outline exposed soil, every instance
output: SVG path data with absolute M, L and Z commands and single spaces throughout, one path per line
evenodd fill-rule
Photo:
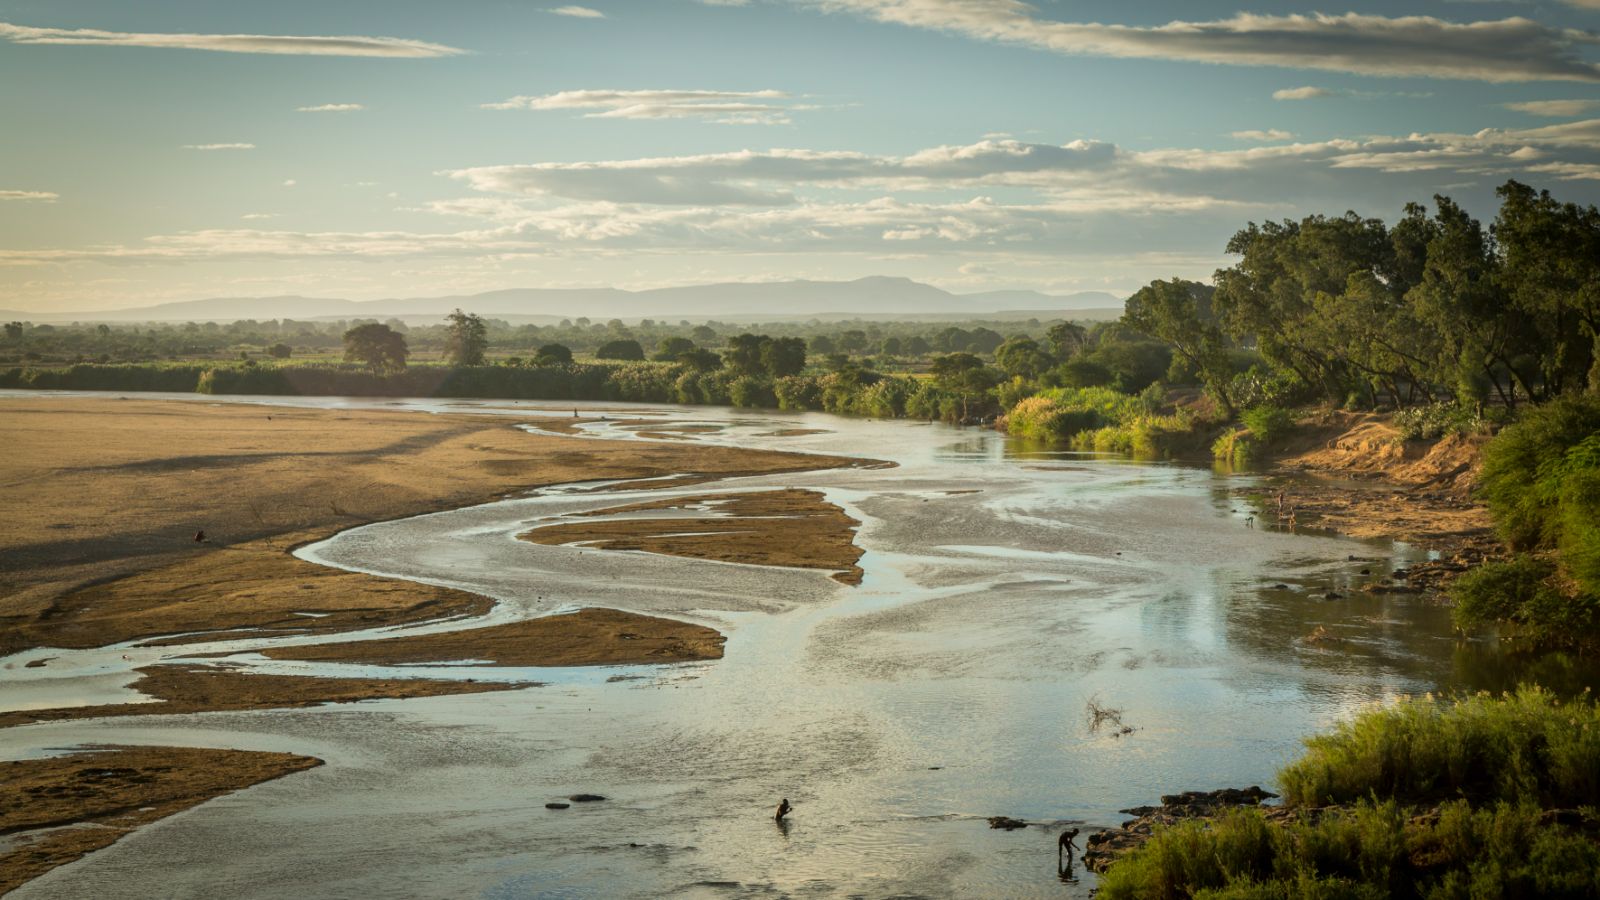
M 162 664 L 136 670 L 143 676 L 131 687 L 160 702 L 114 704 L 0 712 L 0 727 L 76 719 L 307 707 L 325 704 L 514 690 L 538 685 L 533 682 L 494 682 L 415 678 L 347 678 L 249 673 L 229 666 Z
M 713 629 L 696 624 L 608 609 L 591 608 L 572 613 L 485 627 L 423 635 L 268 649 L 263 654 L 275 659 L 396 665 L 461 660 L 483 660 L 499 666 L 560 666 L 662 663 L 718 659 L 722 656 L 725 637 Z
M 1405 441 L 1385 416 L 1329 411 L 1301 420 L 1298 434 L 1278 450 L 1271 488 L 1252 495 L 1263 522 L 1290 527 L 1323 529 L 1353 537 L 1397 539 L 1439 553 L 1441 559 L 1415 565 L 1400 575 L 1405 584 L 1382 589 L 1389 592 L 1439 592 L 1455 575 L 1501 553 L 1487 509 L 1472 496 L 1481 464 L 1480 451 L 1488 437 L 1450 435 L 1435 441 Z M 1285 499 L 1280 513 L 1277 497 L 1281 490 Z
M 848 584 L 859 584 L 863 573 L 857 563 L 863 551 L 853 543 L 854 531 L 860 524 L 815 490 L 788 489 L 761 492 L 709 494 L 600 509 L 577 518 L 630 515 L 655 511 L 673 513 L 714 512 L 718 515 L 566 522 L 537 528 L 520 535 L 522 539 L 549 545 L 580 544 L 601 549 L 638 551 L 747 564 L 836 570 L 835 579 Z
M 4 894 L 55 867 L 66 864 L 113 843 L 136 828 L 230 792 L 320 765 L 320 760 L 295 754 L 170 747 L 110 747 L 66 756 L 0 763 L 0 791 L 7 799 L 0 807 L 0 836 L 7 837 L 0 853 L 0 894 Z
M 633 441 L 575 440 L 525 432 L 512 418 L 385 411 L 317 410 L 202 402 L 48 397 L 0 399 L 0 482 L 7 494 L 6 528 L 0 530 L 0 656 L 39 646 L 87 647 L 186 631 L 225 632 L 248 628 L 327 632 L 482 612 L 487 601 L 460 592 L 323 569 L 295 560 L 287 550 L 350 526 L 483 502 L 505 494 L 552 484 L 604 479 L 633 480 L 640 489 L 660 486 L 646 479 L 687 472 L 694 480 L 875 464 L 847 458 L 706 446 L 684 447 Z M 330 612 L 326 619 L 297 616 L 297 612 Z

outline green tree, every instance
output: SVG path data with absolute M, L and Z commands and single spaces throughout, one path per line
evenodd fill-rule
M 4 332 L 7 339 L 13 341 L 21 340 L 25 328 L 24 323 L 17 321 L 13 321 L 4 324 Z
M 1205 285 L 1180 279 L 1166 281 L 1156 280 L 1134 294 L 1127 300 L 1122 321 L 1133 329 L 1164 341 L 1199 374 L 1207 390 L 1230 419 L 1236 413 L 1229 385 L 1233 374 L 1229 353 L 1230 343 L 1224 335 L 1211 308 L 1213 289 Z
M 1040 347 L 1036 341 L 1025 336 L 1016 336 L 1003 343 L 995 352 L 996 363 L 1007 375 L 1033 379 L 1050 367 L 1051 359 Z
M 668 362 L 677 360 L 684 354 L 696 348 L 694 342 L 686 338 L 674 336 L 661 339 L 658 344 L 658 348 L 653 358 L 658 361 Z
M 1045 333 L 1050 343 L 1052 355 L 1059 361 L 1064 362 L 1083 351 L 1087 342 L 1087 333 L 1083 327 L 1069 321 L 1063 321 L 1050 326 Z
M 761 354 L 763 342 L 769 340 L 764 336 L 746 332 L 729 338 L 727 342 L 727 350 L 723 353 L 724 365 L 739 375 L 753 376 L 765 372 Z
M 465 313 L 457 307 L 447 318 L 444 358 L 454 366 L 473 366 L 482 365 L 488 344 L 486 326 L 482 318 L 474 314 Z
M 721 355 L 713 351 L 703 348 L 693 348 L 680 354 L 676 359 L 678 363 L 698 372 L 710 372 L 719 369 L 723 362 Z
M 807 356 L 805 342 L 797 337 L 782 337 L 764 340 L 760 350 L 761 362 L 767 374 L 774 378 L 784 377 L 797 374 L 805 368 Z
M 1510 180 L 1496 191 L 1502 202 L 1493 230 L 1501 255 L 1503 284 L 1516 306 L 1534 317 L 1545 346 L 1541 358 L 1547 394 L 1555 395 L 1574 383 L 1600 390 L 1600 209 L 1555 201 L 1550 194 Z
M 268 354 L 275 359 L 288 359 L 292 354 L 292 347 L 285 343 L 279 342 L 273 344 L 267 348 Z
M 547 343 L 538 348 L 534 358 L 534 364 L 540 366 L 561 366 L 570 365 L 573 359 L 572 351 L 566 346 L 558 343 Z
M 596 358 L 601 359 L 636 361 L 642 361 L 645 357 L 643 349 L 637 340 L 629 338 L 609 341 L 601 345 L 595 352 Z
M 343 336 L 346 361 L 359 362 L 365 365 L 376 374 L 385 374 L 404 370 L 409 352 L 404 336 L 386 325 L 373 322 L 356 326 L 346 331 Z
M 960 399 L 962 406 L 962 420 L 970 418 L 972 404 L 984 400 L 1001 379 L 1000 373 L 986 366 L 980 358 L 970 352 L 957 352 L 937 357 L 933 360 L 931 371 L 937 386 Z

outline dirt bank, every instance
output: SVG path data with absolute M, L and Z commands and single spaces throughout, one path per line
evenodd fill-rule
M 1294 527 L 1324 529 L 1353 537 L 1396 539 L 1439 553 L 1441 560 L 1412 567 L 1408 581 L 1414 586 L 1433 592 L 1448 584 L 1453 575 L 1501 553 L 1487 509 L 1473 497 L 1486 436 L 1446 436 L 1434 441 L 1405 440 L 1386 415 L 1326 411 L 1301 419 L 1296 435 L 1274 450 L 1268 489 L 1249 492 L 1263 522 L 1289 527 L 1291 514 Z M 1279 513 L 1277 495 L 1283 491 L 1284 511 Z
M 857 563 L 863 551 L 852 542 L 859 523 L 815 490 L 788 489 L 762 492 L 710 494 L 611 507 L 575 517 L 599 521 L 576 521 L 540 527 L 518 536 L 527 541 L 550 545 L 580 544 L 602 549 L 639 551 L 748 564 L 836 570 L 835 579 L 848 584 L 859 584 L 863 573 Z M 668 515 L 662 518 L 640 517 L 653 511 Z M 624 519 L 605 519 L 614 516 L 629 516 Z
M 486 627 L 382 639 L 267 649 L 263 654 L 273 659 L 396 665 L 472 659 L 503 666 L 562 666 L 683 662 L 721 658 L 725 636 L 706 626 L 608 609 L 592 608 L 572 613 Z
M 317 759 L 293 754 L 168 747 L 110 747 L 61 757 L 0 763 L 0 786 L 7 801 L 0 808 L 0 894 L 4 894 L 51 869 L 112 844 L 136 828 L 230 792 L 320 765 Z
M 306 707 L 326 704 L 513 690 L 536 685 L 532 682 L 492 682 L 418 678 L 380 679 L 261 674 L 248 673 L 228 666 L 165 664 L 137 669 L 141 676 L 131 687 L 159 702 L 131 703 L 22 710 L 0 713 L 0 727 L 75 719 Z

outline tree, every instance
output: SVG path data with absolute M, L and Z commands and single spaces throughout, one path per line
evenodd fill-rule
M 847 353 L 855 353 L 863 351 L 868 347 L 868 338 L 865 332 L 861 330 L 847 330 L 839 335 L 836 344 L 837 349 Z
M 13 321 L 4 324 L 4 332 L 7 339 L 13 341 L 20 340 L 23 335 L 25 327 L 23 322 L 17 321 Z
M 345 360 L 363 363 L 376 374 L 384 374 L 404 370 L 409 352 L 404 336 L 386 325 L 375 323 L 368 323 L 351 328 L 344 333 Z
M 797 337 L 783 337 L 774 339 L 768 339 L 763 342 L 760 353 L 763 367 L 772 378 L 784 377 L 797 374 L 805 368 L 807 356 L 805 342 Z
M 643 349 L 639 342 L 633 339 L 619 339 L 606 342 L 599 347 L 595 353 L 596 358 L 635 361 L 642 361 L 645 357 Z
M 738 374 L 752 376 L 764 372 L 765 368 L 761 359 L 762 344 L 769 339 L 763 336 L 746 332 L 729 338 L 727 344 L 727 349 L 723 355 L 725 366 Z
M 678 360 L 683 354 L 696 348 L 692 340 L 681 337 L 666 337 L 659 342 L 657 351 L 653 357 L 656 361 L 669 362 Z
M 291 346 L 285 343 L 279 342 L 273 344 L 267 348 L 268 354 L 275 359 L 285 359 L 290 358 L 292 351 Z
M 447 330 L 444 351 L 445 360 L 456 366 L 473 366 L 482 365 L 488 343 L 486 326 L 482 318 L 474 314 L 468 314 L 457 308 L 447 318 Z
M 907 354 L 916 357 L 924 356 L 930 352 L 931 348 L 928 341 L 920 335 L 915 335 L 906 340 L 904 345 L 904 349 Z
M 1017 336 L 1006 341 L 995 352 L 996 363 L 1007 374 L 1014 377 L 1018 376 L 1029 379 L 1033 379 L 1050 366 L 1050 359 L 1033 339 L 1023 336 Z
M 1069 321 L 1064 321 L 1052 325 L 1045 333 L 1050 343 L 1052 355 L 1059 361 L 1064 362 L 1081 352 L 1086 347 L 1087 335 L 1085 329 L 1081 326 Z
M 713 351 L 703 348 L 693 348 L 679 355 L 676 361 L 690 369 L 700 372 L 709 372 L 714 371 L 721 367 L 723 362 L 721 355 Z
M 982 360 L 974 354 L 966 352 L 957 352 L 934 358 L 931 369 L 936 384 L 941 388 L 957 396 L 962 401 L 962 419 L 969 418 L 969 403 L 982 398 L 1000 381 L 1000 374 L 983 364 Z
M 715 340 L 718 336 L 717 332 L 707 325 L 702 324 L 694 327 L 690 333 L 690 338 L 698 344 L 705 344 Z
M 1501 253 L 1503 286 L 1517 307 L 1534 317 L 1545 344 L 1540 355 L 1547 394 L 1556 395 L 1569 385 L 1586 383 L 1600 390 L 1600 209 L 1555 201 L 1550 194 L 1510 180 L 1496 191 L 1503 202 L 1492 231 Z
M 897 356 L 901 354 L 903 350 L 903 342 L 898 336 L 889 336 L 880 343 L 880 349 L 883 354 L 889 356 Z
M 573 358 L 571 350 L 564 345 L 557 343 L 547 343 L 538 349 L 534 358 L 534 364 L 540 366 L 563 366 L 571 364 Z
M 1229 342 L 1223 334 L 1211 309 L 1212 288 L 1195 282 L 1173 279 L 1169 281 L 1156 280 L 1132 295 L 1126 302 L 1123 322 L 1143 333 L 1165 341 L 1199 374 L 1208 391 L 1230 419 L 1235 412 L 1229 386 L 1233 374 L 1229 353 Z
M 832 339 L 826 335 L 819 334 L 814 336 L 810 339 L 809 346 L 810 352 L 817 356 L 827 356 L 839 351 Z

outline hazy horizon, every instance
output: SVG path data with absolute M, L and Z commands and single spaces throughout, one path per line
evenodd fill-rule
M 1393 221 L 1406 203 L 1448 193 L 1485 221 L 1494 215 L 1493 189 L 1510 177 L 1585 204 L 1600 198 L 1600 3 L 1551 2 L 1183 4 L 1023 3 L 1012 0 L 687 0 L 540 5 L 395 3 L 232 5 L 0 2 L 0 76 L 14 86 L 0 101 L 10 138 L 0 151 L 0 308 L 48 314 L 124 309 L 208 298 L 292 295 L 360 300 L 469 294 L 514 288 L 655 288 L 716 283 L 904 277 L 959 294 L 1003 290 L 1127 295 L 1155 277 L 1210 278 L 1229 236 L 1247 222 L 1353 211 Z

